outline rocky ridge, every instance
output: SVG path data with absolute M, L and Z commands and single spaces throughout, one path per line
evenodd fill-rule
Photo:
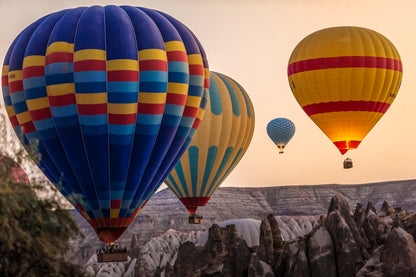
M 358 203 L 372 202 L 375 208 L 380 209 L 384 200 L 395 206 L 408 210 L 416 209 L 416 180 L 405 180 L 354 185 L 340 185 L 336 184 L 320 185 L 286 186 L 255 188 L 221 187 L 217 190 L 206 206 L 198 208 L 198 213 L 204 216 L 204 225 L 191 225 L 187 223 L 188 213 L 182 204 L 169 189 L 164 189 L 153 195 L 141 212 L 119 240 L 122 245 L 129 245 L 132 234 L 139 234 L 138 239 L 143 245 L 153 237 L 161 235 L 170 229 L 186 232 L 205 230 L 215 223 L 237 218 L 251 218 L 260 220 L 270 213 L 277 215 L 319 215 L 327 212 L 332 197 L 337 194 L 343 195 L 349 204 L 354 207 Z M 91 241 L 99 242 L 93 230 L 85 220 L 78 213 L 73 211 L 80 228 Z
M 366 207 L 359 203 L 353 213 L 345 197 L 336 194 L 331 200 L 327 214 L 322 219 L 308 234 L 289 241 L 283 241 L 275 216 L 270 215 L 262 220 L 258 247 L 249 247 L 238 233 L 234 225 L 228 225 L 224 229 L 215 224 L 209 229 L 209 237 L 207 243 L 203 246 L 197 246 L 190 242 L 182 244 L 178 251 L 177 258 L 173 266 L 169 264 L 162 270 L 157 271 L 155 276 L 175 277 L 180 276 L 236 276 L 263 277 L 282 276 L 286 277 L 333 276 L 349 277 L 354 276 L 416 276 L 416 245 L 414 239 L 416 235 L 409 226 L 408 222 L 414 222 L 416 213 L 407 213 L 401 208 L 394 209 L 391 204 L 385 201 L 378 213 L 370 201 Z

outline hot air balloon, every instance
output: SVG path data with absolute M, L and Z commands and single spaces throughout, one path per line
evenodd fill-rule
M 296 129 L 294 124 L 291 120 L 284 118 L 275 118 L 268 123 L 267 128 L 267 132 L 270 138 L 278 148 L 280 154 L 284 154 L 284 149 L 288 142 L 290 141 L 294 134 Z
M 348 150 L 357 148 L 364 138 L 386 112 L 396 97 L 402 80 L 402 63 L 398 52 L 394 45 L 384 36 L 372 30 L 360 27 L 343 26 L 324 29 L 313 33 L 302 40 L 293 51 L 289 60 L 288 71 L 289 84 L 296 99 L 305 112 L 335 145 L 344 155 Z
M 195 214 L 197 207 L 206 205 L 212 195 L 234 168 L 244 155 L 251 141 L 254 130 L 254 111 L 253 106 L 247 93 L 236 81 L 225 75 L 211 71 L 209 97 L 204 116 L 199 128 L 185 153 L 165 181 L 167 185 L 175 194 L 190 212 L 189 223 L 202 223 L 202 217 Z
M 43 17 L 30 25 L 19 34 L 10 47 L 5 59 L 2 74 L 3 95 L 9 117 L 17 135 L 26 147 L 35 148 L 40 157 L 37 163 L 42 171 L 92 226 L 101 240 L 105 242 L 114 242 L 134 219 L 161 182 L 153 179 L 164 174 L 183 147 L 189 134 L 197 128 L 201 118 L 197 118 L 205 104 L 202 100 L 209 90 L 209 71 L 205 53 L 196 37 L 186 26 L 167 14 L 150 9 L 125 6 L 94 6 L 63 10 Z

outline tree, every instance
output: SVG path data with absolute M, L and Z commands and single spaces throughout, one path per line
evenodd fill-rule
M 1 132 L 0 149 L 3 156 L 14 157 L 2 159 L 0 174 L 0 276 L 86 276 L 82 268 L 67 261 L 64 256 L 70 247 L 69 239 L 76 238 L 81 235 L 76 223 L 69 212 L 62 205 L 62 197 L 58 196 L 57 191 L 39 171 L 14 134 L 12 135 L 9 128 L 3 124 L 9 120 L 0 112 L 0 128 Z M 15 178 L 17 164 L 26 165 L 26 169 L 31 177 L 31 184 L 26 183 L 25 178 Z

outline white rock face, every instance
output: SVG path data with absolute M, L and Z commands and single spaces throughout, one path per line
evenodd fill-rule
M 88 274 L 98 277 L 134 277 L 134 270 L 136 259 L 132 259 L 128 256 L 128 261 L 124 262 L 119 262 L 97 263 L 97 256 L 95 253 L 84 266 L 84 268 Z
M 202 234 L 202 231 L 186 233 L 183 233 L 170 229 L 162 235 L 158 237 L 152 239 L 141 248 L 141 252 L 149 266 L 150 270 L 154 270 L 158 267 L 165 267 L 169 261 L 173 265 L 176 259 L 178 250 L 180 245 L 187 241 L 195 243 L 197 242 Z
M 244 219 L 236 219 L 228 220 L 218 223 L 221 228 L 225 228 L 228 225 L 235 225 L 237 231 L 244 239 L 247 243 L 250 248 L 254 246 L 259 245 L 260 227 L 262 221 L 254 219 L 248 218 Z M 205 245 L 208 239 L 208 229 L 202 235 L 200 239 L 196 245 L 201 246 Z
M 309 233 L 315 225 L 317 220 L 320 216 L 300 216 L 296 217 L 282 216 L 274 216 L 279 225 L 283 239 L 286 241 L 289 241 L 297 238 L 297 237 L 305 235 Z M 244 219 L 236 219 L 228 220 L 218 223 L 220 227 L 224 228 L 228 225 L 234 224 L 238 232 L 246 241 L 249 247 L 251 247 L 259 245 L 260 229 L 261 221 L 255 219 L 248 218 Z M 200 239 L 196 245 L 201 246 L 205 245 L 208 239 L 208 229 L 202 235 Z

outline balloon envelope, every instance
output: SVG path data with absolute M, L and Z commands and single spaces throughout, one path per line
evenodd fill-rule
M 296 99 L 305 112 L 335 145 L 343 155 L 350 149 L 355 149 L 388 109 L 397 95 L 402 79 L 402 63 L 398 52 L 394 45 L 384 36 L 370 29 L 346 26 L 324 29 L 311 34 L 302 40 L 293 51 L 289 60 L 288 71 L 289 84 Z
M 272 141 L 274 142 L 280 151 L 282 154 L 285 147 L 294 135 L 296 129 L 294 124 L 291 120 L 284 118 L 275 118 L 268 123 L 267 128 L 267 132 Z
M 5 59 L 2 74 L 3 95 L 9 117 L 17 135 L 27 147 L 35 145 L 40 158 L 38 165 L 45 174 L 93 227 L 102 241 L 111 242 L 117 239 L 135 218 L 160 183 L 154 178 L 163 174 L 182 148 L 188 136 L 199 124 L 198 112 L 204 104 L 201 100 L 209 87 L 209 75 L 208 64 L 202 47 L 192 32 L 180 22 L 168 15 L 154 10 L 125 6 L 95 6 L 70 9 L 50 14 L 33 23 L 21 32 L 10 47 Z
M 253 135 L 255 122 L 253 105 L 247 93 L 236 81 L 225 75 L 211 71 L 209 97 L 204 116 L 200 126 L 196 134 L 185 153 L 165 181 L 168 187 L 175 193 L 191 214 L 194 214 L 198 206 L 203 206 L 207 203 L 214 192 L 231 172 L 242 158 L 250 143 Z

